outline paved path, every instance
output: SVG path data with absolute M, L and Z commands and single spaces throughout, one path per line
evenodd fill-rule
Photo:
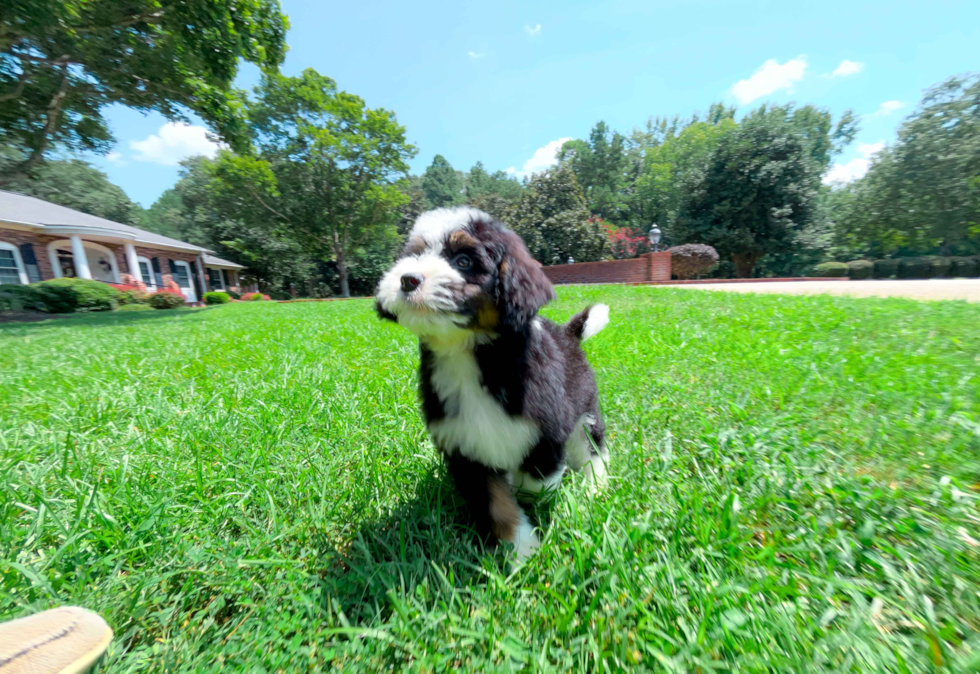
M 932 279 L 930 280 L 871 280 L 849 281 L 820 281 L 698 284 L 669 286 L 679 288 L 745 293 L 770 293 L 800 295 L 822 294 L 843 295 L 855 297 L 899 297 L 921 300 L 965 300 L 969 302 L 980 302 L 980 279 Z

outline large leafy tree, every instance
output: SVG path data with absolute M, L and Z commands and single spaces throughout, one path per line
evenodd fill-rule
M 487 172 L 482 163 L 478 161 L 471 169 L 465 178 L 466 202 L 472 204 L 478 199 L 492 195 L 500 197 L 505 200 L 510 201 L 514 200 L 520 195 L 522 188 L 518 180 L 502 171 L 491 173 Z
M 533 257 L 544 264 L 564 264 L 570 257 L 579 262 L 605 259 L 610 256 L 609 242 L 601 220 L 590 216 L 586 200 L 572 167 L 565 164 L 534 176 L 527 184 L 511 213 L 511 226 L 523 239 Z
M 287 21 L 277 0 L 13 0 L 0 6 L 0 136 L 5 144 L 20 148 L 24 156 L 0 177 L 8 183 L 15 176 L 31 172 L 54 150 L 108 151 L 114 141 L 102 113 L 109 104 L 120 104 L 144 111 L 157 111 L 172 120 L 184 120 L 188 111 L 195 112 L 234 147 L 245 147 L 248 136 L 242 97 L 231 87 L 241 58 L 268 70 L 278 67 L 284 56 Z
M 566 142 L 558 153 L 558 160 L 572 169 L 585 195 L 592 214 L 618 224 L 628 220 L 626 189 L 631 182 L 627 174 L 629 163 L 627 155 L 627 140 L 621 133 L 611 131 L 604 121 L 599 121 L 591 131 L 588 140 L 574 140 Z
M 398 180 L 405 176 L 415 148 L 405 140 L 405 130 L 389 110 L 367 108 L 362 98 L 338 90 L 334 81 L 309 68 L 296 78 L 267 72 L 248 111 L 257 150 L 250 155 L 237 155 L 229 151 L 220 153 L 209 172 L 210 202 L 228 217 L 252 227 L 268 230 L 278 237 L 301 243 L 315 260 L 330 260 L 335 266 L 341 295 L 350 296 L 350 265 L 370 248 L 391 250 L 398 244 L 397 224 L 401 209 L 409 200 L 398 187 Z
M 42 199 L 86 213 L 124 224 L 139 225 L 142 210 L 139 205 L 131 201 L 122 189 L 109 181 L 106 175 L 86 162 L 78 160 L 60 160 L 45 163 L 31 176 L 21 175 L 7 185 L 6 189 Z
M 464 196 L 464 179 L 443 156 L 437 154 L 430 165 L 422 176 L 421 186 L 426 208 L 437 208 L 454 206 L 463 202 Z
M 867 175 L 844 191 L 852 197 L 837 223 L 842 233 L 853 245 L 862 243 L 869 254 L 891 254 L 903 249 L 908 251 L 970 254 L 980 252 L 980 75 L 965 78 L 952 78 L 926 92 L 920 106 L 900 127 L 896 144 L 877 154 Z
M 821 177 L 837 143 L 843 143 L 853 133 L 847 126 L 852 123 L 847 117 L 838 124 L 840 139 L 827 141 L 832 134 L 828 113 L 822 114 L 809 108 L 794 110 L 792 106 L 764 106 L 747 115 L 740 124 L 723 135 L 702 168 L 690 172 L 678 221 L 678 234 L 687 241 L 712 245 L 724 256 L 732 258 L 738 277 L 750 277 L 761 256 L 781 252 L 797 243 L 797 237 L 814 219 Z

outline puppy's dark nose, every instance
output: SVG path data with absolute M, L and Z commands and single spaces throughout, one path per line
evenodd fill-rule
M 424 278 L 421 274 L 415 273 L 408 273 L 401 276 L 401 287 L 402 291 L 409 293 L 413 291 L 423 282 Z

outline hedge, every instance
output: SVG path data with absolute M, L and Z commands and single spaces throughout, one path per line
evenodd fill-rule
M 231 298 L 229 294 L 224 292 L 213 291 L 211 292 L 204 293 L 203 298 L 205 304 L 210 305 L 225 304 L 230 302 Z
M 684 244 L 667 249 L 671 254 L 671 265 L 673 274 L 680 280 L 691 279 L 706 274 L 716 267 L 719 261 L 719 255 L 713 246 L 702 244 Z
M 873 274 L 875 279 L 890 279 L 898 276 L 899 265 L 900 261 L 897 259 L 881 259 L 873 261 Z
M 167 292 L 158 292 L 150 296 L 149 305 L 155 309 L 172 309 L 184 306 L 185 300 L 183 296 Z
M 7 285 L 5 286 L 0 286 L 0 311 L 40 311 L 44 310 L 43 302 L 39 296 L 36 289 L 33 285 Z
M 98 281 L 75 278 L 59 278 L 32 284 L 44 310 L 50 313 L 66 313 L 94 311 L 108 311 L 116 308 L 120 293 L 113 287 Z
M 951 264 L 948 276 L 953 277 L 964 277 L 968 278 L 980 276 L 980 258 L 974 257 L 950 257 Z
M 848 270 L 848 274 L 851 279 L 867 279 L 873 276 L 874 263 L 870 261 L 861 259 L 863 260 L 855 260 L 847 263 Z
M 814 267 L 813 274 L 818 277 L 848 277 L 849 269 L 847 263 L 830 261 L 819 264 Z

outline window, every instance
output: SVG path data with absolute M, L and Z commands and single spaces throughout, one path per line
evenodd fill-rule
M 139 268 L 140 277 L 142 281 L 147 287 L 151 289 L 156 287 L 152 270 L 152 265 L 149 259 L 142 257 L 137 257 L 137 260 Z
M 209 283 L 213 289 L 220 290 L 224 290 L 224 285 L 222 281 L 221 272 L 219 269 L 208 268 Z
M 27 284 L 28 280 L 22 264 L 18 250 L 11 244 L 0 242 L 0 284 Z
M 175 271 L 174 278 L 180 288 L 189 288 L 191 285 L 187 264 L 178 262 L 175 266 Z

